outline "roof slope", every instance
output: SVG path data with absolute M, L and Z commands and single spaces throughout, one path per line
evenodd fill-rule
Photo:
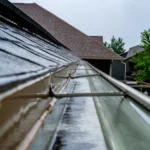
M 122 59 L 122 57 L 113 52 L 108 49 L 103 45 L 94 40 L 67 23 L 59 18 L 53 14 L 44 9 L 38 5 L 34 3 L 30 4 L 16 3 L 13 4 L 16 6 L 28 15 L 37 22 L 53 36 L 60 42 L 70 49 L 74 55 L 78 56 L 82 58 L 105 59 Z
M 94 40 L 96 40 L 96 41 L 101 43 L 102 45 L 103 43 L 103 36 L 88 36 L 90 37 Z
M 119 55 L 122 56 L 124 58 L 126 58 L 128 53 L 128 51 Z
M 38 77 L 49 72 L 54 69 L 68 64 L 77 61 L 78 59 L 70 54 L 70 51 L 52 43 L 44 41 L 44 39 L 42 39 L 22 30 L 16 26 L 8 24 L 6 20 L 4 23 L 2 19 L 0 19 L 0 72 L 0 93 L 6 91 L 8 87 L 9 88 L 16 87 L 17 85 L 27 81 L 27 80 Z
M 130 48 L 126 57 L 126 59 L 128 59 L 134 56 L 135 56 L 135 52 L 141 52 L 145 50 L 139 46 L 139 45 L 135 46 Z

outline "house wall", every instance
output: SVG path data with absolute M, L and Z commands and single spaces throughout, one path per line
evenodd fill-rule
M 127 60 L 125 61 L 126 65 L 126 72 L 127 72 L 131 71 L 129 69 L 129 60 Z
M 110 75 L 110 68 L 111 60 L 97 60 L 85 59 L 85 61 L 87 61 L 95 67 L 109 75 Z
M 116 79 L 121 80 L 125 80 L 126 74 L 125 75 L 126 70 L 126 66 L 124 62 L 123 64 L 120 60 L 112 60 L 114 61 L 110 60 L 97 60 L 85 59 L 85 61 L 87 61 L 95 67 L 109 75 L 115 78 Z
M 126 73 L 125 75 L 126 71 L 126 67 L 125 63 L 124 63 L 119 60 L 114 60 L 113 59 L 112 64 L 111 76 L 119 80 L 125 80 L 126 76 Z

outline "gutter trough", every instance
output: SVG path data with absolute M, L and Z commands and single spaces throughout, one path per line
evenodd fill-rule
M 22 103 L 40 102 L 37 107 L 41 107 L 42 102 L 46 102 L 38 115 L 42 116 L 34 120 L 26 132 L 27 134 L 21 136 L 19 131 L 21 131 L 23 127 L 18 128 L 13 121 L 6 122 L 8 128 L 3 129 L 3 134 L 1 134 L 1 144 L 2 144 L 3 139 L 7 144 L 3 146 L 7 149 L 10 145 L 9 140 L 5 141 L 2 135 L 9 135 L 6 139 L 12 139 L 14 136 L 11 131 L 19 130 L 15 133 L 15 137 L 22 137 L 18 145 L 11 148 L 21 150 L 30 149 L 28 150 L 40 149 L 50 149 L 48 150 L 62 149 L 66 150 L 71 149 L 91 149 L 100 150 L 98 149 L 107 150 L 133 150 L 138 149 L 149 150 L 150 144 L 150 119 L 149 104 L 145 108 L 146 102 L 149 98 L 141 93 L 127 86 L 98 70 L 86 62 L 81 61 L 79 62 L 69 64 L 52 72 L 46 78 L 42 78 L 36 82 L 15 92 L 14 94 L 7 97 L 2 101 L 2 107 L 7 101 L 11 104 L 19 102 Z M 36 116 L 33 116 L 29 109 L 25 114 L 33 119 Z M 29 119 L 23 121 L 25 124 L 30 122 Z M 58 78 L 58 76 L 65 76 L 69 78 Z M 17 122 L 21 125 L 21 117 Z M 137 95 L 138 99 L 135 99 L 135 92 Z M 78 78 L 72 79 L 70 76 Z M 35 87 L 41 88 L 39 90 L 35 88 Z M 10 127 L 13 129 L 7 131 Z M 54 98 L 56 102 L 52 102 Z M 35 91 L 33 93 L 28 91 Z M 73 91 L 69 90 L 73 88 Z M 36 110 L 34 114 L 37 114 Z
M 58 149 L 62 149 L 66 150 L 71 149 L 87 149 L 88 145 L 88 149 L 117 150 L 133 150 L 138 149 L 149 150 L 150 144 L 150 135 L 149 137 L 150 129 L 150 113 L 147 107 L 146 107 L 131 96 L 133 91 L 130 92 L 130 96 L 122 86 L 121 82 L 117 81 L 98 70 L 94 68 L 90 65 L 86 62 L 80 62 L 80 63 L 76 70 L 75 75 L 82 74 L 93 74 L 97 72 L 102 76 L 95 76 L 82 78 L 70 79 L 66 87 L 63 92 L 59 93 L 52 91 L 52 95 L 58 99 L 59 101 L 56 102 L 56 108 L 54 104 L 52 113 L 48 117 L 44 123 L 45 124 L 39 131 L 33 142 L 29 148 L 30 150 L 34 150 L 36 146 L 36 148 L 53 150 Z M 61 73 L 60 71 L 52 76 L 52 81 L 54 81 L 58 74 L 60 75 Z M 75 89 L 70 93 L 70 90 L 75 83 Z M 112 95 L 109 95 L 108 91 L 111 91 Z M 51 82 L 52 85 L 55 85 L 55 82 Z M 56 118 L 55 122 L 51 119 Z M 41 137 L 45 140 L 40 141 Z M 143 95 L 142 94 L 137 91 L 139 95 Z M 116 84 L 113 83 L 118 83 L 120 87 Z M 48 136 L 44 137 L 45 133 Z M 55 86 L 52 88 L 57 89 Z M 86 69 L 88 68 L 92 68 L 94 69 Z M 100 93 L 101 90 L 104 93 Z M 90 121 L 90 118 L 94 118 Z M 39 141 L 42 143 L 39 145 Z M 55 128 L 52 127 L 54 124 Z M 61 78 L 62 81 L 65 80 Z M 92 110 L 92 113 L 89 111 Z M 96 114 L 96 118 L 94 117 Z
M 89 64 L 93 69 L 101 75 L 104 77 L 102 78 L 104 78 L 112 84 L 114 85 L 125 93 L 129 96 L 133 98 L 134 100 L 138 102 L 143 106 L 149 110 L 150 110 L 150 98 L 147 96 L 138 91 L 133 88 L 132 88 L 121 82 L 109 76 L 103 72 L 99 70 L 93 66 Z

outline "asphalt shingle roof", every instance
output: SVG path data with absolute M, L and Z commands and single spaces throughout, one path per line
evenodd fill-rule
M 135 52 L 140 52 L 144 51 L 144 49 L 138 45 L 137 46 L 131 47 L 128 52 L 126 58 L 127 59 L 128 59 L 136 55 Z
M 103 36 L 88 36 L 94 40 L 96 40 L 96 41 L 101 43 L 102 45 L 103 43 Z
M 82 58 L 88 59 L 117 59 L 119 60 L 123 59 L 122 57 L 106 48 L 104 45 L 88 36 L 64 21 L 35 3 L 29 4 L 18 3 L 14 3 L 14 5 L 20 9 L 34 20 L 37 22 L 53 36 L 60 42 L 70 49 L 74 55 L 78 56 Z

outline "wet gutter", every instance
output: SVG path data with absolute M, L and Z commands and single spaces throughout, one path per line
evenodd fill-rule
M 52 111 L 53 107 L 55 104 L 57 100 L 56 98 L 53 98 L 49 104 L 46 110 L 44 111 L 39 120 L 37 120 L 33 127 L 31 129 L 22 141 L 17 147 L 16 150 L 27 150 L 36 136 L 41 127 L 44 123 L 50 112 Z M 72 65 L 78 63 L 76 62 L 77 63 L 72 63 L 68 65 L 62 67 L 58 69 L 54 69 L 56 70 L 52 72 L 54 73 L 49 76 L 56 76 L 54 75 L 60 72 L 68 67 L 70 67 Z M 68 78 L 67 82 L 64 83 L 61 89 L 60 91 L 59 89 L 59 93 L 60 93 L 65 89 L 68 84 L 70 80 Z
M 130 150 L 141 149 L 148 150 L 150 145 L 150 140 L 149 136 L 150 130 L 149 125 L 150 127 L 150 114 L 149 110 L 144 107 L 134 99 L 129 96 L 124 98 L 122 97 L 93 97 L 95 104 L 95 105 L 97 111 L 103 131 L 103 135 L 104 135 L 108 150 L 126 150 L 126 149 Z M 89 81 L 91 89 L 91 91 L 100 90 L 117 90 L 114 85 L 109 82 L 102 77 L 94 77 L 96 78 L 91 78 Z
M 134 89 L 119 81 L 111 77 L 103 72 L 99 70 L 93 66 L 89 64 L 90 68 L 91 67 L 97 72 L 104 78 L 112 84 L 119 88 L 119 89 L 125 93 L 129 96 L 131 97 L 143 106 L 149 110 L 150 110 L 150 99 L 149 97 Z
M 121 149 L 126 150 L 126 145 L 126 144 L 130 144 L 127 146 L 129 150 L 132 150 L 139 141 L 137 135 L 140 137 L 140 140 L 144 139 L 143 143 L 138 146 L 142 148 L 142 144 L 145 144 L 145 150 L 147 150 L 149 143 L 148 141 L 149 139 L 145 132 L 150 132 L 148 127 L 150 119 L 148 118 L 149 114 L 148 112 L 149 108 L 148 98 L 137 91 L 125 85 L 109 76 L 97 69 L 85 62 L 80 64 L 84 68 L 75 69 L 73 70 L 72 67 L 73 63 L 58 69 L 58 70 L 53 71 L 53 75 L 50 73 L 43 77 L 36 80 L 29 84 L 17 89 L 14 93 L 20 91 L 25 87 L 29 87 L 34 84 L 43 81 L 44 78 L 51 78 L 50 83 L 48 81 L 46 84 L 46 89 L 50 84 L 52 80 L 55 85 L 54 90 L 59 94 L 67 85 L 66 80 L 69 84 L 71 80 L 76 80 L 80 79 L 80 78 L 72 79 L 68 80 L 63 78 L 57 78 L 58 75 L 63 74 L 61 76 L 70 75 L 69 70 L 75 71 L 76 71 L 76 75 L 81 77 L 81 81 L 82 83 L 82 78 L 88 79 L 90 90 L 91 88 L 91 92 L 102 92 L 108 94 L 109 91 L 118 92 L 122 92 L 129 96 L 119 95 L 110 95 L 112 96 L 107 95 L 95 96 L 89 95 L 94 101 L 97 112 L 103 132 L 107 146 L 107 149 L 119 150 Z M 56 101 L 55 97 L 47 106 L 41 115 L 41 116 L 32 127 L 28 133 L 24 138 L 17 148 L 19 150 L 24 150 L 28 148 L 38 132 L 42 125 L 46 120 L 53 106 Z M 79 97 L 78 101 L 81 101 L 81 96 L 85 98 L 85 100 L 89 101 L 86 94 L 85 95 L 81 92 L 79 96 L 72 95 L 73 98 Z M 99 73 L 99 76 L 85 76 L 85 78 L 83 74 L 77 74 L 83 71 L 87 74 L 95 73 L 95 72 Z M 135 139 L 133 143 L 129 142 L 128 139 L 133 140 L 131 139 Z M 124 141 L 124 135 L 127 139 Z M 137 104 L 133 101 L 140 102 Z M 64 94 L 60 96 L 66 96 Z M 55 92 L 56 96 L 57 98 L 57 94 Z M 133 121 L 133 125 L 132 123 L 131 119 Z M 144 110 L 145 107 L 147 110 Z M 82 89 L 84 91 L 83 86 Z M 109 90 L 108 92 L 107 87 Z M 68 69 L 68 71 L 65 70 Z M 12 97 L 7 97 L 10 98 Z
M 133 150 L 138 148 L 141 149 L 148 150 L 150 145 L 150 141 L 149 137 L 150 129 L 149 127 L 150 123 L 150 113 L 147 106 L 145 110 L 145 106 L 134 99 L 132 95 L 134 91 L 131 90 L 130 95 L 126 96 L 121 95 L 116 97 L 114 96 L 96 96 L 89 98 L 85 96 L 81 97 L 70 97 L 73 98 L 74 103 L 70 100 L 69 106 L 74 107 L 72 104 L 76 104 L 77 111 L 71 113 L 74 117 L 69 119 L 76 120 L 76 116 L 74 116 L 76 113 L 80 114 L 82 117 L 82 111 L 78 107 L 84 107 L 80 101 L 85 100 L 85 102 L 91 101 L 93 100 L 95 104 L 96 111 L 102 128 L 103 134 L 104 139 L 105 137 L 105 142 L 108 150 Z M 94 68 L 90 65 L 84 62 L 80 64 L 81 68 L 76 69 L 76 75 L 79 75 L 79 71 L 83 71 L 87 74 L 95 73 L 96 72 L 100 74 L 100 76 L 93 76 L 87 77 L 87 76 L 83 79 L 71 79 L 71 82 L 80 80 L 82 85 L 85 78 L 89 83 L 89 85 L 85 85 L 85 87 L 81 86 L 77 84 L 80 92 L 83 93 L 84 89 L 89 88 L 91 89 L 91 92 L 104 92 L 113 91 L 117 92 L 121 91 L 125 92 L 129 87 L 128 86 L 124 87 L 120 82 L 112 78 L 100 71 Z M 61 125 L 59 125 L 59 130 L 56 130 L 56 134 L 58 137 L 55 142 L 49 143 L 49 149 L 66 149 L 72 146 L 78 148 L 73 144 L 74 139 L 70 140 L 72 134 L 72 130 L 71 126 L 77 126 L 75 121 L 71 125 L 68 130 L 67 127 L 71 124 L 66 124 L 66 128 L 63 125 L 63 123 L 67 123 L 69 121 L 67 117 L 65 120 L 65 116 L 69 113 L 66 110 L 66 113 L 61 121 Z M 59 135 L 63 130 L 65 131 L 64 135 L 61 135 L 62 140 L 61 141 Z M 82 144 L 82 149 L 86 149 L 86 144 Z M 80 128 L 73 134 L 79 134 Z M 141 98 L 142 93 L 138 93 L 137 97 L 138 96 Z M 79 117 L 79 122 L 83 119 Z M 31 146 L 31 150 L 35 147 Z M 81 138 L 86 138 L 86 135 Z M 78 141 L 80 144 L 83 142 Z M 93 106 L 90 107 L 93 109 Z M 76 136 L 73 137 L 76 139 Z M 81 76 L 84 74 L 80 74 Z M 51 115 L 53 115 L 53 111 L 52 113 Z M 34 143 L 36 143 L 36 139 Z M 54 145 L 51 143 L 55 143 Z
M 7 139 L 11 138 L 11 141 L 16 140 L 21 142 L 18 148 L 22 150 L 27 148 L 30 144 L 34 138 L 34 137 L 43 123 L 50 112 L 52 108 L 56 101 L 56 99 L 54 98 L 49 97 L 45 98 L 36 98 L 32 97 L 28 98 L 26 97 L 22 97 L 22 95 L 27 94 L 31 94 L 46 93 L 49 91 L 49 87 L 51 80 L 52 75 L 58 72 L 58 73 L 67 68 L 70 67 L 76 66 L 76 62 L 73 62 L 66 65 L 56 68 L 52 69 L 49 71 L 47 71 L 39 77 L 35 79 L 30 80 L 29 77 L 26 83 L 25 84 L 21 84 L 17 87 L 14 87 L 14 89 L 9 90 L 4 93 L 1 93 L 0 113 L 1 117 L 0 124 L 0 140 L 1 148 L 8 147 L 11 143 L 10 144 L 9 140 L 7 144 Z M 66 85 L 68 83 L 58 81 L 59 85 L 57 92 L 61 91 Z M 11 134 L 18 128 L 18 132 L 15 133 L 15 135 Z M 11 145 L 14 150 L 17 147 L 14 148 L 15 142 Z M 24 118 L 24 115 L 28 117 L 27 122 Z M 66 70 L 65 72 L 68 76 L 69 71 Z M 20 127 L 16 127 L 16 123 L 20 125 Z M 19 136 L 20 134 L 20 139 L 17 140 L 17 136 Z M 29 128 L 24 125 L 28 123 Z M 10 105 L 12 105 L 14 109 L 11 109 Z M 28 133 L 26 137 L 24 132 Z M 20 97 L 17 99 L 13 97 L 15 97 Z M 32 110 L 35 112 L 32 114 Z M 9 117 L 11 119 L 6 119 Z M 6 110 L 8 110 L 9 109 L 8 113 Z M 35 114 L 36 114 L 36 116 L 32 115 Z M 30 128 L 30 131 L 26 131 L 29 130 Z M 37 107 L 39 108 L 34 108 Z M 32 117 L 32 122 L 31 120 Z M 6 137 L 4 136 L 7 135 Z
M 7 80 L 7 76 L 6 78 L 1 78 L 2 84 L 1 82 L 0 89 L 0 101 L 5 100 L 3 99 L 7 98 L 13 94 L 31 85 L 37 83 L 35 82 L 39 82 L 45 78 L 50 76 L 51 74 L 51 73 L 59 71 L 75 63 L 76 62 L 71 62 L 73 63 L 69 63 L 63 66 L 55 67 L 54 69 L 54 67 L 49 69 L 49 68 L 44 69 L 39 71 L 36 71 L 32 73 L 28 73 L 24 75 L 19 76 L 15 75 L 9 76 Z

